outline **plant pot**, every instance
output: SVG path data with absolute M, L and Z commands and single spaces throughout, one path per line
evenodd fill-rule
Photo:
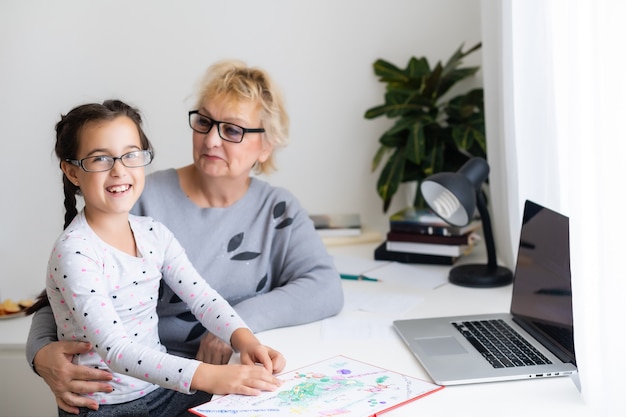
M 405 182 L 400 185 L 402 189 L 402 195 L 404 195 L 405 201 L 405 206 L 410 207 L 414 206 L 415 197 L 418 192 L 418 181 L 416 180 L 414 181 Z

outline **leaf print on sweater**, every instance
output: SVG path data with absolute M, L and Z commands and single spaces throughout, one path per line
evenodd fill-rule
M 274 206 L 273 213 L 274 220 L 280 217 L 285 213 L 286 209 L 286 203 L 283 201 Z
M 274 219 L 277 219 L 283 216 L 286 212 L 286 202 L 282 201 L 274 206 L 273 212 L 272 214 Z M 280 230 L 287 227 L 293 223 L 293 218 L 288 217 L 277 224 L 276 229 Z
M 227 252 L 232 252 L 240 247 L 243 242 L 244 238 L 244 234 L 245 233 L 241 232 L 232 237 L 229 241 L 227 247 Z M 234 255 L 230 260 L 242 261 L 254 259 L 261 255 L 259 252 L 245 251 Z
M 242 252 L 240 253 L 235 255 L 230 259 L 233 260 L 242 261 L 254 259 L 261 255 L 257 252 Z
M 198 338 L 204 334 L 205 330 L 205 329 L 201 323 L 197 323 L 192 329 L 189 334 L 185 340 L 185 342 L 189 342 L 190 341 Z
M 196 322 L 197 320 L 194 315 L 190 312 L 183 312 L 185 313 L 178 314 L 176 317 L 181 320 L 188 322 Z
M 276 226 L 276 229 L 282 229 L 292 224 L 293 222 L 293 218 L 287 218 L 283 220 Z
M 268 278 L 267 273 L 261 280 L 258 284 L 256 290 L 257 293 L 261 291 L 265 286 L 268 280 Z
M 228 241 L 227 250 L 229 252 L 231 252 L 235 250 L 242 244 L 244 236 L 244 232 L 241 232 L 231 238 L 229 242 Z

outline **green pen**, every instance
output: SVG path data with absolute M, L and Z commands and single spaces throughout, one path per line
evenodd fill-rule
M 376 282 L 380 282 L 380 280 L 376 278 L 373 278 L 362 275 L 345 274 L 341 273 L 343 274 L 340 274 L 341 279 L 352 280 L 363 281 Z

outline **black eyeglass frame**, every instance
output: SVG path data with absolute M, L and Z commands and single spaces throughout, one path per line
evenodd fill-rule
M 246 128 L 231 122 L 221 121 L 215 120 L 205 115 L 200 113 L 199 110 L 192 110 L 188 112 L 188 119 L 190 128 L 196 132 L 202 134 L 208 134 L 214 125 L 216 125 L 219 137 L 223 140 L 228 142 L 235 143 L 241 143 L 246 133 L 264 133 L 266 129 L 262 128 Z M 241 140 L 237 141 L 225 138 L 222 134 L 221 127 L 222 124 L 226 124 L 235 126 L 242 130 Z M 196 114 L 206 119 L 211 123 L 209 127 L 206 131 L 202 131 L 197 129 L 193 127 L 191 120 L 193 115 Z
M 144 167 L 150 164 L 153 160 L 153 152 L 149 150 L 138 150 L 134 151 L 128 152 L 118 157 L 114 157 L 109 155 L 97 155 L 84 158 L 78 160 L 66 159 L 65 161 L 79 167 L 86 172 L 104 172 L 112 170 L 115 164 L 115 161 L 119 160 L 121 164 L 125 167 L 130 168 L 137 168 Z M 93 170 L 87 169 L 84 165 L 84 160 L 95 159 L 96 158 L 107 158 L 112 160 L 111 165 L 108 169 L 100 170 Z M 141 165 L 128 166 L 124 161 L 124 158 L 133 153 L 141 153 L 144 155 L 149 155 L 147 162 Z

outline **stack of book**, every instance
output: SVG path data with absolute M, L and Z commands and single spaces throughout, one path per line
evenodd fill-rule
M 321 237 L 350 236 L 359 236 L 362 232 L 360 216 L 358 213 L 347 213 L 345 214 L 312 214 L 309 216 L 313 222 L 315 228 Z
M 380 232 L 364 227 L 361 222 L 360 214 L 356 213 L 334 213 L 332 214 L 310 214 L 309 216 L 313 222 L 315 228 L 324 243 L 327 247 L 335 246 L 350 245 L 372 242 L 380 242 L 382 237 Z
M 468 225 L 461 227 L 452 226 L 446 223 L 430 210 L 409 207 L 390 216 L 390 229 L 387 234 L 387 238 L 375 251 L 375 260 L 387 260 L 408 263 L 424 263 L 450 265 L 462 256 L 468 254 L 479 237 L 476 232 L 481 226 L 480 219 L 473 219 Z

